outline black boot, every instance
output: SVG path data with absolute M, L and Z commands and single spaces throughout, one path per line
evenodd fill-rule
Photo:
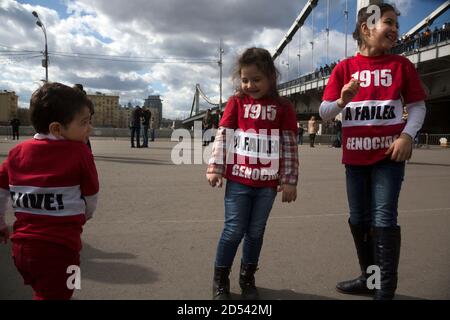
M 241 293 L 242 299 L 247 300 L 258 300 L 259 298 L 258 292 L 255 283 L 255 279 L 254 275 L 257 270 L 257 264 L 244 264 L 242 261 L 241 264 L 239 282 L 242 291 Z
M 391 300 L 394 298 L 398 279 L 398 272 L 397 274 L 400 253 L 401 239 L 400 226 L 394 227 L 378 227 L 374 228 L 374 253 L 375 265 L 379 266 L 381 274 L 380 284 L 381 288 L 375 290 L 374 300 Z
M 230 290 L 230 286 L 229 275 L 231 268 L 232 267 L 215 267 L 214 271 L 213 286 L 213 300 L 229 300 L 231 299 Z
M 367 267 L 373 264 L 373 250 L 371 230 L 370 226 L 353 225 L 349 223 L 350 229 L 353 237 L 361 270 L 361 274 L 358 278 L 351 280 L 340 282 L 336 285 L 336 290 L 341 293 L 348 294 L 374 294 L 374 291 L 369 289 L 366 282 L 369 275 L 366 273 Z

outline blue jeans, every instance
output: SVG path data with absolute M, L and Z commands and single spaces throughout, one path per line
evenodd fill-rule
M 350 224 L 355 225 L 382 227 L 392 227 L 397 226 L 398 206 L 398 202 L 402 181 L 403 183 L 405 168 L 405 162 L 395 162 L 389 159 L 385 159 L 372 165 L 362 166 L 346 165 L 346 174 L 347 194 L 350 212 Z
M 156 137 L 155 133 L 156 131 L 153 127 L 151 130 L 151 141 L 154 141 L 155 139 L 155 135 Z
M 131 145 L 133 146 L 135 145 L 134 142 L 136 136 L 136 146 L 139 147 L 140 147 L 140 127 L 131 127 Z
M 148 131 L 149 127 L 148 125 L 144 125 L 143 128 L 143 146 L 148 146 Z
M 216 257 L 215 266 L 220 267 L 231 267 L 239 245 L 244 237 L 242 261 L 246 264 L 257 264 L 258 262 L 263 242 L 263 238 L 267 220 L 277 193 L 276 188 L 257 188 L 244 185 L 233 181 L 227 180 L 225 195 L 225 225 L 220 239 L 218 245 Z

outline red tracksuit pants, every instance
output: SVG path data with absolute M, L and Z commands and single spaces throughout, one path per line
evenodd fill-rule
M 74 290 L 68 288 L 67 281 L 71 274 L 67 274 L 67 268 L 72 265 L 80 266 L 80 256 L 78 252 L 67 247 L 49 242 L 34 240 L 15 240 L 13 243 L 13 257 L 16 267 L 24 279 L 24 284 L 29 285 L 33 288 L 33 300 L 67 300 L 71 298 Z

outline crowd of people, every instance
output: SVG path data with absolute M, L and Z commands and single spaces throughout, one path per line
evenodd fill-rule
M 315 71 L 304 75 L 298 78 L 278 85 L 278 89 L 280 89 L 292 86 L 292 85 L 296 85 L 305 83 L 316 79 L 320 79 L 327 76 L 331 75 L 332 72 L 335 67 L 340 61 L 340 60 L 335 61 L 337 62 L 332 62 L 329 64 L 325 64 L 324 66 L 320 66 L 320 68 L 316 68 Z
M 154 141 L 155 137 L 155 131 L 154 120 L 152 116 L 151 112 L 148 107 L 142 107 L 142 108 L 138 105 L 133 109 L 131 117 L 129 126 L 131 131 L 131 148 L 149 148 L 149 141 L 153 141 Z M 142 130 L 143 144 L 140 143 L 141 131 L 141 125 L 142 126 Z M 150 140 L 149 139 L 149 128 L 150 130 Z
M 440 29 L 436 26 L 432 31 L 428 26 L 424 31 L 416 33 L 413 35 L 403 36 L 399 38 L 395 47 L 391 51 L 391 53 L 398 54 L 415 50 L 430 45 L 445 41 L 450 39 L 450 23 L 445 22 Z

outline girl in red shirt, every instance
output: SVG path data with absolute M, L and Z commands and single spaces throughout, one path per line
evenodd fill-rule
M 217 249 L 213 285 L 213 299 L 230 299 L 229 275 L 239 243 L 244 239 L 239 282 L 243 299 L 257 299 L 258 295 L 255 285 L 254 275 L 258 264 L 266 223 L 278 190 L 282 192 L 282 202 L 295 201 L 298 172 L 298 152 L 296 139 L 297 129 L 295 112 L 290 102 L 279 97 L 276 87 L 277 72 L 270 54 L 266 49 L 250 48 L 245 51 L 238 61 L 233 79 L 239 79 L 238 94 L 229 98 L 217 132 L 206 176 L 211 186 L 222 186 L 223 176 L 227 179 L 225 198 L 225 224 Z
M 393 299 L 397 285 L 397 273 L 400 251 L 400 227 L 397 223 L 398 201 L 405 170 L 405 162 L 411 155 L 413 139 L 423 123 L 426 109 L 424 101 L 426 97 L 417 72 L 410 61 L 402 56 L 387 54 L 398 38 L 398 27 L 397 18 L 399 14 L 394 7 L 388 4 L 363 8 L 359 11 L 357 24 L 353 37 L 358 42 L 359 50 L 358 54 L 341 62 L 335 67 L 325 90 L 319 112 L 324 120 L 331 119 L 342 112 L 342 132 L 343 162 L 346 168 L 346 179 L 348 200 L 350 212 L 349 224 L 356 248 L 362 275 L 356 279 L 337 283 L 338 292 L 350 294 L 374 294 L 374 299 Z M 374 265 L 380 268 L 380 287 L 373 289 L 367 287 L 368 267 Z M 403 117 L 404 107 L 409 115 L 406 123 Z M 380 16 L 372 16 L 374 7 Z

